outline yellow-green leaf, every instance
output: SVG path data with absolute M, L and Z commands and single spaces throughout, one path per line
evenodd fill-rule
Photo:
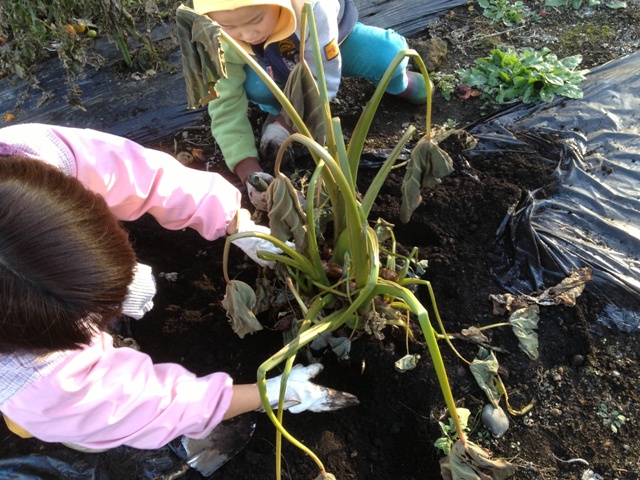
M 497 377 L 499 365 L 497 360 L 493 352 L 484 348 L 480 347 L 477 355 L 472 362 L 470 366 L 471 371 L 478 384 L 485 393 L 492 404 L 497 408 L 502 394 L 496 388 L 494 379 Z
M 538 357 L 538 334 L 534 331 L 538 328 L 539 314 L 539 305 L 533 305 L 528 307 L 519 309 L 512 313 L 508 321 L 514 333 L 518 339 L 520 349 L 524 351 L 531 360 L 536 360 Z

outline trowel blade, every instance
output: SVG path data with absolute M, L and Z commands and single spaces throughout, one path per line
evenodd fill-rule
M 206 477 L 212 474 L 245 447 L 253 434 L 256 426 L 256 415 L 252 413 L 238 416 L 222 422 L 206 437 L 202 439 L 193 439 L 182 437 L 182 445 L 187 453 L 186 462 L 201 474 Z

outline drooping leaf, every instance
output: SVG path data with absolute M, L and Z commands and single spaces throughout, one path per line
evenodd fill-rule
M 491 452 L 471 442 L 467 442 L 466 450 L 462 441 L 458 440 L 451 446 L 451 450 L 449 455 L 440 461 L 441 475 L 444 480 L 504 480 L 514 475 L 516 470 L 515 466 L 503 459 L 491 459 Z
M 534 305 L 520 309 L 512 313 L 509 319 L 509 323 L 514 333 L 518 339 L 520 349 L 524 351 L 531 360 L 536 360 L 538 357 L 538 336 L 535 330 L 537 329 L 539 318 L 539 309 L 538 305 Z
M 432 187 L 441 181 L 440 179 L 453 172 L 453 163 L 448 154 L 425 136 L 418 143 L 412 152 L 407 168 L 401 189 L 402 193 L 402 202 L 400 210 L 400 215 L 402 223 L 407 223 L 410 219 L 412 214 L 422 201 L 421 190 Z
M 569 276 L 556 285 L 536 294 L 516 296 L 512 294 L 505 294 L 489 295 L 493 303 L 493 310 L 494 314 L 501 314 L 507 312 L 513 312 L 521 308 L 535 304 L 545 306 L 563 305 L 572 306 L 576 305 L 576 300 L 583 292 L 587 282 L 592 279 L 592 272 L 590 268 L 586 267 L 580 269 L 572 270 Z
M 263 312 L 268 310 L 273 304 L 273 298 L 275 289 L 273 284 L 268 280 L 264 277 L 259 277 L 256 282 L 256 303 L 252 310 L 255 314 L 259 314 Z
M 323 106 L 315 79 L 305 62 L 300 62 L 294 68 L 289 76 L 283 91 L 296 111 L 299 115 L 309 130 L 314 140 L 321 145 L 324 145 L 324 127 L 322 111 Z M 283 115 L 288 124 L 292 125 L 292 122 L 284 110 Z
M 421 355 L 416 354 L 408 354 L 401 358 L 395 362 L 395 368 L 397 372 L 403 373 L 416 367 Z
M 496 387 L 499 364 L 493 352 L 482 347 L 480 347 L 477 355 L 472 362 L 470 366 L 471 371 L 478 384 L 485 393 L 490 402 L 497 408 L 502 394 Z
M 464 145 L 465 150 L 474 149 L 478 141 L 466 131 L 458 129 L 450 129 L 445 131 L 440 131 L 431 141 L 425 137 L 421 139 L 412 151 L 401 189 L 402 193 L 402 203 L 400 211 L 401 221 L 407 224 L 413 212 L 422 202 L 421 191 L 432 187 L 441 182 L 441 179 L 453 172 L 453 162 L 448 154 L 437 145 L 452 136 L 458 138 L 458 143 Z
M 282 176 L 278 176 L 269 186 L 267 193 L 269 208 L 269 222 L 271 233 L 273 236 L 283 241 L 293 238 L 297 251 L 304 251 L 306 248 L 306 235 L 307 231 L 306 222 L 306 216 L 301 208 L 297 192 L 288 177 Z
M 177 34 L 181 49 L 183 70 L 191 73 L 184 76 L 191 81 L 187 85 L 187 94 L 188 108 L 193 109 L 206 106 L 210 101 L 220 97 L 215 87 L 218 81 L 227 76 L 223 50 L 220 41 L 220 26 L 207 17 L 199 14 L 184 5 L 179 8 L 176 18 L 177 24 Z
M 229 320 L 234 331 L 241 339 L 247 334 L 251 334 L 263 328 L 252 310 L 256 304 L 256 297 L 255 293 L 251 287 L 245 283 L 237 280 L 231 280 L 227 285 L 225 295 L 221 303 L 227 314 Z
M 373 227 L 374 230 L 379 243 L 382 243 L 391 237 L 391 232 L 394 226 L 394 225 L 379 217 Z

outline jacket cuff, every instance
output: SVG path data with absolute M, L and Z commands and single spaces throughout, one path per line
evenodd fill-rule
M 246 184 L 246 179 L 249 174 L 253 172 L 262 172 L 258 159 L 255 157 L 247 157 L 236 164 L 234 168 L 234 172 L 241 180 L 242 184 Z

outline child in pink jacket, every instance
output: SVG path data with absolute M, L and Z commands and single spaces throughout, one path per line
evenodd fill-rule
M 222 420 L 262 407 L 256 384 L 236 385 L 227 374 L 218 372 L 200 378 L 175 363 L 154 364 L 147 354 L 128 348 L 114 348 L 112 338 L 104 329 L 122 312 L 139 319 L 151 306 L 155 288 L 150 269 L 138 264 L 120 220 L 134 220 L 149 212 L 167 229 L 193 228 L 209 241 L 239 231 L 265 228 L 254 225 L 240 206 L 240 192 L 220 175 L 186 168 L 168 154 L 143 147 L 131 141 L 97 131 L 26 123 L 0 129 L 0 362 L 0 409 L 11 430 L 23 436 L 98 450 L 124 445 L 144 449 L 155 449 L 182 435 L 198 439 L 207 436 Z M 296 364 L 288 380 L 285 406 L 292 412 L 332 410 L 347 405 L 334 402 L 336 392 L 310 382 L 322 367 L 316 364 L 305 367 Z M 277 404 L 280 376 L 266 381 L 269 400 Z M 238 245 L 257 261 L 256 250 L 270 247 L 251 240 Z

